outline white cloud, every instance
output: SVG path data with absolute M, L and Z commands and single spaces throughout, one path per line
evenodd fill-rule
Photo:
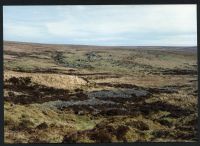
M 15 26 L 8 30 L 6 26 L 5 32 L 11 34 L 17 35 L 20 31 L 23 33 L 19 34 L 29 37 L 38 37 L 41 35 L 45 36 L 46 35 L 59 39 L 59 38 L 70 40 L 70 39 L 82 42 L 84 39 L 87 44 L 98 42 L 106 41 L 111 44 L 115 41 L 122 41 L 121 44 L 127 41 L 127 45 L 132 45 L 137 44 L 137 39 L 143 39 L 143 45 L 151 45 L 164 44 L 168 43 L 168 45 L 175 44 L 184 44 L 189 45 L 193 44 L 196 45 L 196 34 L 197 30 L 196 17 L 196 5 L 131 5 L 127 6 L 53 6 L 45 7 L 43 11 L 44 13 L 40 17 L 39 21 L 36 20 L 32 23 L 37 25 L 39 27 L 33 27 L 25 23 L 21 26 Z M 35 14 L 37 7 L 33 7 Z M 48 15 L 48 19 L 45 19 L 47 15 Z M 45 21 L 41 21 L 43 17 Z M 131 38 L 134 40 L 131 43 Z M 149 44 L 145 44 L 146 41 Z
M 196 11 L 195 6 L 189 6 L 185 5 L 179 6 L 167 6 L 152 6 L 154 7 L 148 6 L 120 6 L 120 8 L 113 6 L 97 7 L 93 8 L 92 15 L 90 13 L 91 8 L 84 8 L 82 5 L 81 10 L 74 9 L 73 11 L 69 12 L 72 8 L 68 10 L 66 6 L 62 12 L 65 16 L 63 21 L 55 22 L 51 22 L 47 23 L 47 27 L 50 33 L 57 35 L 69 37 L 75 36 L 76 37 L 83 37 L 85 34 L 86 38 L 90 32 L 94 35 L 107 34 L 109 35 L 125 33 L 131 33 L 129 32 L 135 33 L 156 32 L 165 34 L 174 33 L 183 33 L 183 34 L 192 32 L 196 32 Z
M 5 30 L 8 30 L 6 31 L 4 31 L 5 38 L 8 35 L 12 35 L 20 37 L 25 37 L 23 36 L 29 37 L 33 37 L 33 38 L 42 36 L 42 33 L 38 28 L 24 25 L 16 25 L 12 24 L 14 25 L 9 25 L 4 27 Z

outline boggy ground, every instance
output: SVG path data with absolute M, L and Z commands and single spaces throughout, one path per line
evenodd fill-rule
M 5 132 L 4 137 L 6 143 L 85 143 L 118 142 L 159 141 L 163 142 L 172 141 L 197 141 L 198 134 L 197 123 L 197 63 L 196 48 L 164 47 L 108 47 L 64 45 L 50 45 L 34 44 L 11 42 L 4 42 L 4 128 Z

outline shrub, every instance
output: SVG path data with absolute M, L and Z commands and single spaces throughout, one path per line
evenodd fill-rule
M 10 77 L 12 78 L 8 79 L 8 82 L 13 83 L 11 84 L 15 85 L 19 84 L 19 79 L 15 77 Z
M 65 135 L 62 142 L 63 143 L 76 143 L 78 139 L 77 133 L 71 133 L 73 134 Z
M 19 85 L 23 86 L 28 85 L 31 83 L 31 78 L 29 77 L 23 77 L 15 78 L 17 77 L 12 77 L 7 81 L 13 84 L 14 85 Z
M 121 140 L 126 133 L 130 130 L 128 126 L 120 125 L 117 129 L 117 138 Z
M 102 130 L 98 130 L 100 131 L 96 131 L 92 136 L 92 139 L 98 142 L 104 143 L 108 143 L 112 142 L 112 135 L 111 134 L 106 132 L 107 131 Z

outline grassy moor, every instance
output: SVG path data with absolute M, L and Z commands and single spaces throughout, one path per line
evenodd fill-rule
M 150 47 L 98 46 L 74 45 L 57 45 L 15 42 L 4 41 L 4 48 L 4 137 L 5 143 L 98 143 L 121 142 L 172 142 L 176 141 L 183 142 L 198 141 L 197 124 L 198 112 L 197 103 L 197 47 Z

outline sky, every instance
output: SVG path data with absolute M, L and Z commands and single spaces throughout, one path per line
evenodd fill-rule
M 96 5 L 88 6 L 90 5 L 62 6 L 3 6 L 3 34 L 4 40 L 10 41 L 31 42 L 53 44 L 74 44 L 91 45 L 114 46 L 197 46 L 197 26 L 196 5 L 114 5 L 102 5 L 98 6 Z

